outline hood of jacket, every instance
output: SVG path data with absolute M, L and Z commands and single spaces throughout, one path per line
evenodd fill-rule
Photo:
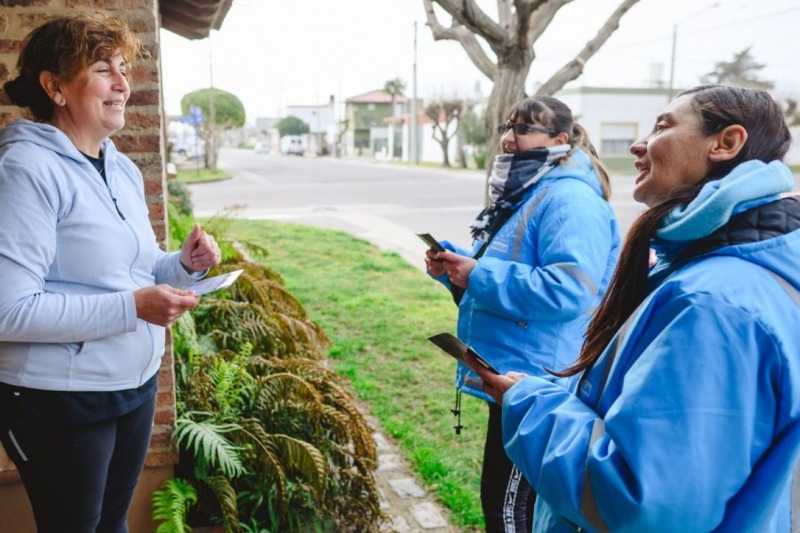
M 542 183 L 553 180 L 564 178 L 568 178 L 578 180 L 586 184 L 597 194 L 602 197 L 603 193 L 598 177 L 595 172 L 594 166 L 590 157 L 586 152 L 579 148 L 570 155 L 564 159 L 542 179 Z
M 62 157 L 72 160 L 81 165 L 87 165 L 92 168 L 91 164 L 62 130 L 49 124 L 35 122 L 25 119 L 20 119 L 11 123 L 0 130 L 0 150 L 8 150 L 18 143 L 28 143 L 39 146 L 55 153 Z M 106 167 L 110 171 L 116 164 L 117 152 L 113 142 L 109 139 L 105 139 L 102 144 L 102 150 Z M 26 150 L 24 156 L 30 155 Z
M 658 271 L 678 258 L 697 254 L 705 246 L 704 253 L 739 256 L 774 272 L 800 288 L 800 263 L 796 259 L 792 250 L 800 236 L 796 222 L 800 215 L 800 201 L 795 197 L 781 199 L 781 194 L 791 191 L 794 185 L 792 173 L 782 162 L 774 161 L 768 164 L 758 161 L 750 161 L 737 166 L 727 177 L 707 183 L 695 200 L 675 210 L 668 216 L 653 243 L 661 262 L 654 271 Z M 716 243 L 712 249 L 708 243 Z

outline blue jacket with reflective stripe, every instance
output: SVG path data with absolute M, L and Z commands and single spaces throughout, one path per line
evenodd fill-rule
M 604 294 L 617 261 L 620 239 L 617 223 L 613 210 L 604 198 L 590 159 L 584 152 L 577 150 L 567 160 L 549 172 L 532 188 L 527 199 L 499 230 L 469 276 L 467 288 L 459 305 L 457 336 L 502 372 L 515 371 L 542 376 L 546 368 L 562 368 L 575 361 L 579 353 L 589 315 Z M 478 376 L 459 363 L 456 386 L 470 394 L 493 402 L 480 388 Z M 446 242 L 441 244 L 463 255 L 474 255 L 484 242 L 476 240 L 471 254 Z M 447 276 L 438 279 L 448 286 Z
M 716 531 L 789 532 L 792 471 L 800 455 L 800 308 L 769 271 L 800 288 L 800 228 L 765 240 L 726 246 L 687 263 L 656 288 L 573 393 L 538 377 L 527 377 L 504 395 L 503 430 L 506 451 L 538 493 L 535 532 L 574 531 L 560 516 L 590 531 L 597 530 L 587 519 L 594 504 L 607 529 L 614 532 L 701 532 Z M 600 390 L 604 372 L 609 372 L 602 394 Z M 608 368 L 615 344 L 616 355 Z

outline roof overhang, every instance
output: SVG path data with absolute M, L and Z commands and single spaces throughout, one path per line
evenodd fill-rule
M 187 39 L 202 39 L 208 37 L 212 29 L 219 30 L 225 17 L 230 9 L 233 0 L 160 0 L 159 7 L 162 27 Z

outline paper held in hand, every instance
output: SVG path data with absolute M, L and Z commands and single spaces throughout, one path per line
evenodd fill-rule
M 194 291 L 197 296 L 207 293 L 226 288 L 233 284 L 235 281 L 243 271 L 243 269 L 238 270 L 215 276 L 208 278 L 202 279 L 185 287 L 184 290 L 190 291 Z
M 477 362 L 492 373 L 499 374 L 499 372 L 473 349 L 465 344 L 456 337 L 449 333 L 442 333 L 429 337 L 428 340 L 435 344 L 444 351 L 456 359 L 460 361 L 472 369 L 472 363 L 464 358 L 465 354 L 468 352 L 474 357 Z
M 438 241 L 429 233 L 417 233 L 416 235 L 424 242 L 435 252 L 442 252 L 447 250 L 440 245 Z

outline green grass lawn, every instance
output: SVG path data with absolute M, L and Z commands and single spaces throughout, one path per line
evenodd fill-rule
M 218 170 L 214 172 L 207 168 L 201 168 L 197 169 L 193 168 L 182 168 L 177 171 L 176 179 L 189 183 L 195 183 L 209 181 L 217 181 L 231 178 L 231 174 L 229 172 L 222 170 Z
M 457 310 L 445 288 L 408 264 L 397 254 L 384 252 L 369 243 L 343 233 L 284 223 L 236 220 L 230 233 L 238 239 L 255 243 L 269 249 L 269 257 L 258 259 L 282 274 L 289 291 L 301 301 L 312 319 L 322 326 L 333 342 L 329 354 L 332 368 L 350 380 L 356 393 L 379 420 L 384 430 L 399 441 L 405 455 L 429 490 L 435 493 L 450 510 L 452 522 L 467 532 L 483 526 L 479 492 L 480 469 L 487 414 L 486 403 L 464 394 L 462 405 L 462 423 L 466 428 L 459 437 L 453 431 L 455 418 L 450 412 L 455 398 L 454 377 L 455 361 L 428 341 L 427 336 L 444 331 L 455 332 Z

